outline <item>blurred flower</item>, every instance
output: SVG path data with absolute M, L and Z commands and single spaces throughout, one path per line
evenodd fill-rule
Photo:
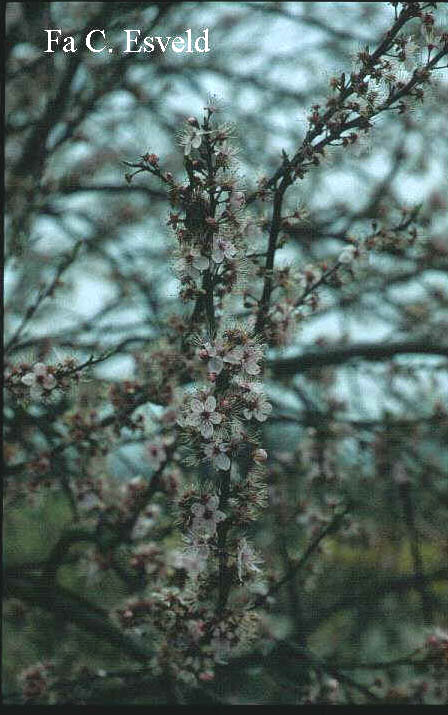
M 354 246 L 347 246 L 347 247 L 343 249 L 338 258 L 338 262 L 345 264 L 348 264 L 352 262 L 355 257 L 356 253 L 356 247 Z
M 199 543 L 192 534 L 190 537 L 186 537 L 187 545 L 185 549 L 172 552 L 171 558 L 172 558 L 174 567 L 178 569 L 184 569 L 193 579 L 206 569 L 209 553 L 209 548 L 206 543 Z
M 237 558 L 238 577 L 241 582 L 245 574 L 250 573 L 261 573 L 261 569 L 256 565 L 261 563 L 262 559 L 256 555 L 256 553 L 252 546 L 249 544 L 246 538 L 242 538 L 238 543 Z
M 50 391 L 57 385 L 57 381 L 53 374 L 50 373 L 47 366 L 42 363 L 36 363 L 33 368 L 33 370 L 27 373 L 21 378 L 21 382 L 30 388 L 31 396 L 39 398 L 45 390 Z
M 156 472 L 160 467 L 167 459 L 166 451 L 163 445 L 156 443 L 149 443 L 147 446 L 147 453 L 150 461 Z

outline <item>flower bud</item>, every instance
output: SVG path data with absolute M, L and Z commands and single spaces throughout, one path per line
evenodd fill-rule
M 259 448 L 255 450 L 254 451 L 252 455 L 253 460 L 258 463 L 263 463 L 267 461 L 268 457 L 266 450 Z

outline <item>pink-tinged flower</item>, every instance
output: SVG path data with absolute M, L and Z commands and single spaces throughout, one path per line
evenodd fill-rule
M 440 628 L 435 628 L 434 632 L 430 635 L 428 637 L 425 644 L 429 647 L 438 649 L 439 648 L 448 649 L 448 632 Z
M 252 393 L 259 394 L 263 393 L 263 383 L 259 382 L 248 380 L 237 374 L 232 381 L 241 389 L 243 393 Z
M 232 638 L 230 633 L 226 629 L 225 624 L 220 624 L 214 629 L 210 645 L 212 649 L 215 662 L 219 663 L 226 664 L 231 652 L 232 646 Z
M 272 410 L 272 405 L 269 403 L 264 395 L 252 392 L 247 395 L 245 399 L 247 406 L 243 409 L 243 413 L 247 420 L 251 420 L 253 418 L 260 422 L 266 421 Z
M 100 509 L 103 505 L 98 495 L 91 491 L 89 491 L 82 494 L 78 497 L 77 504 L 80 509 L 84 512 L 88 512 L 93 511 Z
M 208 269 L 210 264 L 209 259 L 200 253 L 199 249 L 191 247 L 193 248 L 186 248 L 181 258 L 176 261 L 175 266 L 178 272 L 194 279 L 198 278 L 202 272 Z
M 257 362 L 262 358 L 263 354 L 262 349 L 253 344 L 251 345 L 239 346 L 234 348 L 227 354 L 227 362 L 233 362 L 233 364 L 239 364 L 246 373 L 250 375 L 257 375 L 260 371 L 260 367 Z
M 269 314 L 269 316 L 272 328 L 273 336 L 278 344 L 285 345 L 291 341 L 294 333 L 294 329 L 297 319 L 297 310 L 292 301 L 284 301 L 286 302 L 274 304 Z
M 221 342 L 217 342 L 213 345 L 209 342 L 204 344 L 202 348 L 199 351 L 199 358 L 208 359 L 208 366 L 209 372 L 219 375 L 221 373 L 224 364 L 223 357 L 225 350 Z
M 205 624 L 203 620 L 191 620 L 186 623 L 186 625 L 189 633 L 194 641 L 197 642 L 204 636 L 205 630 Z
M 206 439 L 212 438 L 213 434 L 214 425 L 221 423 L 222 419 L 222 415 L 215 411 L 216 407 L 216 399 L 212 396 L 208 396 L 205 400 L 193 399 L 191 402 L 191 411 L 186 419 L 186 423 L 191 426 L 198 428 L 202 436 Z
M 226 363 L 234 365 L 240 365 L 241 361 L 241 355 L 239 351 L 239 348 L 234 348 L 229 351 L 226 354 L 223 359 Z
M 166 451 L 163 445 L 156 443 L 149 443 L 147 446 L 147 453 L 152 466 L 157 471 L 166 460 L 167 458 Z
M 237 191 L 232 191 L 230 196 L 229 203 L 230 208 L 234 211 L 240 209 L 245 203 L 245 197 L 243 192 Z
M 356 256 L 357 250 L 355 246 L 351 245 L 343 249 L 338 258 L 339 263 L 348 264 L 352 262 Z
M 131 540 L 137 540 L 145 538 L 150 530 L 158 520 L 161 511 L 161 507 L 156 504 L 152 504 L 146 509 L 144 513 L 140 515 L 135 523 L 131 536 Z
M 240 365 L 245 356 L 240 348 L 234 348 L 229 351 L 222 342 L 218 340 L 212 344 L 211 342 L 204 343 L 202 347 L 198 350 L 198 354 L 201 359 L 208 359 L 208 371 L 217 375 L 222 372 L 225 363 L 233 365 Z
M 51 391 L 57 384 L 57 380 L 48 370 L 47 366 L 42 363 L 36 363 L 34 366 L 32 371 L 27 373 L 21 378 L 21 382 L 31 388 L 32 391 L 35 391 L 37 396 L 39 396 L 40 391 L 45 390 Z
M 188 546 L 182 551 L 176 551 L 172 553 L 173 561 L 173 566 L 178 569 L 184 569 L 190 577 L 195 578 L 206 569 L 209 553 L 209 548 L 206 543 L 198 543 L 193 536 L 187 538 Z
M 187 157 L 191 153 L 192 149 L 198 149 L 201 145 L 204 132 L 202 131 L 196 126 L 189 124 L 184 133 L 183 137 L 181 138 L 181 142 L 184 146 L 184 153 Z
M 214 237 L 213 244 L 212 255 L 212 259 L 214 263 L 219 264 L 223 262 L 224 258 L 231 260 L 235 257 L 237 251 L 235 247 L 232 242 L 222 237 Z
M 261 563 L 262 559 L 256 555 L 256 553 L 252 546 L 249 544 L 246 538 L 242 538 L 238 543 L 237 556 L 238 577 L 241 582 L 243 580 L 243 576 L 249 573 L 261 573 L 261 569 L 256 565 Z
M 203 450 L 206 457 L 211 460 L 213 465 L 218 469 L 226 471 L 230 469 L 231 461 L 226 452 L 227 452 L 229 445 L 223 442 L 218 443 L 216 442 L 211 442 L 211 443 L 203 445 Z
M 411 480 L 407 471 L 403 463 L 399 462 L 394 465 L 392 472 L 392 477 L 394 482 L 399 485 L 403 485 L 410 484 Z
M 204 501 L 195 503 L 192 505 L 191 510 L 194 516 L 192 526 L 192 532 L 204 532 L 212 537 L 216 532 L 218 523 L 226 519 L 226 515 L 221 511 L 219 509 L 219 498 L 215 495 L 206 497 Z
M 215 676 L 213 672 L 209 670 L 208 671 L 204 671 L 200 673 L 198 677 L 202 681 L 209 681 L 213 680 Z

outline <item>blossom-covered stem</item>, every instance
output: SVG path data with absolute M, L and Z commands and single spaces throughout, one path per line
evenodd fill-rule
M 260 301 L 256 325 L 256 331 L 262 334 L 273 287 L 272 282 L 272 273 L 277 242 L 281 227 L 281 210 L 285 192 L 298 176 L 303 176 L 304 172 L 303 163 L 317 153 L 322 152 L 325 146 L 332 143 L 348 130 L 360 127 L 366 129 L 370 126 L 369 120 L 362 116 L 341 123 L 337 128 L 328 126 L 333 116 L 344 106 L 344 102 L 356 91 L 355 81 L 350 81 L 347 86 L 341 86 L 338 99 L 310 128 L 301 147 L 290 162 L 285 154 L 282 166 L 264 186 L 264 189 L 272 187 L 280 181 L 275 190 L 274 201 L 265 270 L 265 277 L 262 297 Z M 416 15 L 416 9 L 410 4 L 401 11 L 394 25 L 375 51 L 367 59 L 357 78 L 357 82 L 362 81 L 369 75 L 378 61 L 392 46 L 395 38 L 405 23 Z M 401 89 L 391 94 L 385 103 L 377 108 L 375 115 L 389 108 L 402 97 L 408 95 L 415 86 L 423 81 L 427 74 L 448 51 L 447 43 L 426 66 L 422 72 L 415 72 L 409 82 Z M 323 134 L 323 138 L 315 146 L 311 143 Z M 249 197 L 248 202 L 254 197 Z
M 337 104 L 329 108 L 321 118 L 320 122 L 309 130 L 301 147 L 294 156 L 289 165 L 283 163 L 266 183 L 264 187 L 268 189 L 274 187 L 281 178 L 289 175 L 292 169 L 296 168 L 305 158 L 305 149 L 315 139 L 321 134 L 324 128 L 344 103 L 355 91 L 354 85 L 350 82 L 340 93 Z M 416 9 L 413 3 L 409 3 L 402 10 L 399 16 L 392 27 L 387 33 L 384 39 L 370 56 L 369 60 L 359 74 L 361 79 L 367 76 L 381 56 L 391 48 L 394 40 L 404 25 L 416 15 Z M 321 147 L 335 137 L 325 136 L 318 146 Z M 257 196 L 256 192 L 247 198 L 247 204 L 251 203 Z M 431 6 L 431 2 L 421 8 L 422 11 Z
M 226 545 L 229 522 L 227 520 L 218 525 L 217 532 L 218 557 L 219 563 L 217 614 L 221 613 L 225 607 L 230 591 L 230 581 L 228 578 Z M 219 509 L 225 513 L 230 493 L 230 481 L 231 469 L 224 473 L 221 479 Z
M 388 99 L 380 108 L 380 110 L 385 110 L 400 99 L 405 96 L 417 85 L 424 81 L 427 72 L 434 68 L 439 61 L 445 56 L 448 55 L 448 42 L 445 42 L 442 48 L 425 66 L 422 71 L 415 71 L 407 84 L 399 90 L 393 93 Z
M 204 277 L 204 288 L 206 292 L 205 299 L 205 308 L 211 337 L 214 338 L 216 331 L 215 308 L 213 294 L 213 282 L 212 269 L 210 266 L 206 271 Z M 215 192 L 214 183 L 214 173 L 212 159 L 212 149 L 208 132 L 205 137 L 208 189 L 210 217 L 214 219 L 216 208 Z M 204 118 L 203 125 L 205 133 L 209 131 L 210 127 L 209 123 L 210 115 L 208 111 Z M 211 246 L 213 242 L 213 232 L 210 228 L 207 232 L 207 243 Z
M 214 337 L 216 333 L 216 327 L 215 310 L 213 294 L 214 281 L 211 266 L 204 273 L 202 280 L 202 286 L 203 295 L 197 299 L 191 318 L 191 326 L 195 325 L 204 310 L 206 315 L 210 336 Z M 204 139 L 206 167 L 206 179 L 208 199 L 207 217 L 202 217 L 212 219 L 215 217 L 217 203 L 215 195 L 214 174 L 213 164 L 212 160 L 213 152 L 209 135 L 210 129 L 210 112 L 207 112 L 204 117 L 203 125 L 202 126 Z M 186 162 L 186 166 L 192 189 L 194 186 L 194 177 L 191 167 L 191 161 L 187 155 Z M 205 239 L 206 245 L 211 247 L 213 243 L 213 232 L 212 228 L 206 228 Z

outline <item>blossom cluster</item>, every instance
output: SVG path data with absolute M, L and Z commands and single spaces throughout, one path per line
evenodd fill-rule
M 149 382 L 156 379 L 159 386 L 170 385 L 164 411 L 154 420 L 158 427 L 146 445 L 146 458 L 159 485 L 174 461 L 183 464 L 183 481 L 168 496 L 180 530 L 180 542 L 165 549 L 162 557 L 151 538 L 158 524 L 150 525 L 143 509 L 133 526 L 132 538 L 138 540 L 131 549 L 130 564 L 143 577 L 152 576 L 152 589 L 140 602 L 129 602 L 117 612 L 121 624 L 142 634 L 156 629 L 159 643 L 153 665 L 155 671 L 167 671 L 178 680 L 191 682 L 213 678 L 214 668 L 256 637 L 254 610 L 243 607 L 265 588 L 262 559 L 244 531 L 266 505 L 265 472 L 268 452 L 260 446 L 259 428 L 273 411 L 261 384 L 265 346 L 255 332 L 252 322 L 224 322 L 225 296 L 234 291 L 237 281 L 244 282 L 249 268 L 244 258 L 252 228 L 256 228 L 246 210 L 245 193 L 238 186 L 234 171 L 237 152 L 231 145 L 232 128 L 227 124 L 212 126 L 213 107 L 208 106 L 202 124 L 190 116 L 180 140 L 184 150 L 187 184 L 179 184 L 162 169 L 157 155 L 147 154 L 136 170 L 147 170 L 168 185 L 173 209 L 168 222 L 178 241 L 173 269 L 182 281 L 181 298 L 195 303 L 190 320 L 170 320 L 173 339 L 155 349 L 155 369 L 147 373 L 141 364 L 142 378 Z M 184 388 L 178 374 L 193 380 L 195 385 Z
M 6 365 L 4 373 L 4 385 L 19 399 L 29 399 L 33 401 L 47 400 L 68 389 L 79 380 L 79 375 L 76 369 L 76 360 L 69 358 L 64 361 L 53 365 L 47 365 L 41 361 L 33 364 L 25 363 L 14 365 Z
M 28 702 L 38 701 L 46 694 L 54 679 L 54 667 L 53 663 L 49 661 L 45 661 L 36 664 L 30 667 L 25 669 L 20 673 L 19 678 L 24 698 Z
M 150 614 L 158 637 L 155 642 L 156 654 L 151 661 L 155 674 L 168 673 L 170 677 L 188 685 L 195 685 L 199 681 L 214 680 L 216 666 L 228 662 L 229 657 L 233 657 L 242 653 L 256 637 L 259 617 L 254 611 L 248 611 L 243 614 L 237 614 L 229 609 L 218 615 L 208 607 L 197 602 L 192 596 L 191 592 L 174 587 L 162 587 L 151 592 L 146 599 L 130 601 L 117 613 L 121 625 L 125 628 L 141 634 L 144 630 Z

